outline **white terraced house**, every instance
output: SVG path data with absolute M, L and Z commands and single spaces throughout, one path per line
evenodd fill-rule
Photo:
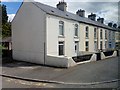
M 116 30 L 118 30 L 114 27 L 111 27 L 111 23 L 109 23 L 109 26 L 105 25 L 104 22 L 104 18 L 98 18 L 96 22 L 96 15 L 92 13 L 86 19 L 85 15 L 85 11 L 83 10 L 79 10 L 74 14 L 66 11 L 67 6 L 67 2 L 60 2 L 57 4 L 57 8 L 52 7 L 41 3 L 35 2 L 23 2 L 16 15 L 12 22 L 12 37 L 13 59 L 25 61 L 35 63 L 54 66 L 63 67 L 68 67 L 76 65 L 76 63 L 72 58 L 72 57 L 81 55 L 82 54 L 87 52 L 88 53 L 94 53 L 100 50 L 110 49 L 114 49 L 115 47 L 115 38 L 114 40 Z M 97 58 L 92 58 L 95 59 Z

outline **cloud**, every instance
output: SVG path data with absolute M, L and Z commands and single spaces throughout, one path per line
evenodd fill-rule
M 13 19 L 15 15 L 16 14 L 8 14 L 8 21 L 10 21 L 10 23 Z
M 22 2 L 24 0 L 0 0 L 3 2 Z
M 105 22 L 106 24 L 111 21 L 115 22 L 115 24 L 118 20 L 118 1 L 120 0 L 96 0 L 98 1 L 94 0 L 65 0 L 63 1 L 67 2 L 67 11 L 74 13 L 77 13 L 75 12 L 79 9 L 84 9 L 85 11 L 85 16 L 87 17 L 90 13 L 94 13 L 97 14 L 97 18 L 100 17 L 105 18 Z M 46 0 L 33 0 L 35 1 L 43 3 L 51 6 L 56 7 L 56 4 L 60 1 L 62 0 L 48 0 L 50 1 Z M 23 1 L 21 0 L 2 0 L 5 1 Z M 10 17 L 10 20 L 13 16 L 12 14 Z M 32 1 L 30 0 L 23 0 L 26 1 Z
M 97 19 L 99 17 L 101 17 L 105 19 L 105 24 L 106 24 L 111 21 L 114 21 L 112 22 L 117 23 L 118 19 L 118 2 L 68 2 L 68 11 L 69 11 L 73 13 L 77 13 L 75 12 L 79 9 L 81 9 L 85 10 L 85 15 L 87 18 L 90 13 L 95 13 L 97 15 Z

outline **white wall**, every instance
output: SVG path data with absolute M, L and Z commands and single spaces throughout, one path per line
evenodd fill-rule
M 44 62 L 44 47 L 45 37 L 44 39 L 45 33 L 44 34 L 45 30 L 45 13 L 42 11 L 37 7 L 30 2 L 24 2 L 19 10 L 17 14 L 12 22 L 12 43 L 13 47 L 12 45 L 13 51 L 13 59 L 19 60 L 26 61 L 30 62 L 43 64 Z
M 81 51 L 85 51 L 85 39 L 86 41 L 85 37 L 86 39 L 85 34 L 85 24 L 80 23 L 79 29 L 80 27 L 79 32 L 80 30 L 80 37 L 79 50 Z
M 46 26 L 47 34 L 47 40 L 46 38 L 47 44 L 47 53 L 48 57 L 50 55 L 58 56 L 58 42 L 60 41 L 64 41 L 65 43 L 65 56 L 70 57 L 74 56 L 74 51 L 75 53 L 74 48 L 74 41 L 75 43 L 74 34 L 74 24 L 78 24 L 78 22 L 73 21 L 69 20 L 54 16 L 51 15 L 47 15 L 46 22 L 47 22 Z M 64 32 L 65 30 L 64 35 L 65 33 L 64 37 L 60 38 L 62 37 L 59 37 L 59 21 L 64 21 Z

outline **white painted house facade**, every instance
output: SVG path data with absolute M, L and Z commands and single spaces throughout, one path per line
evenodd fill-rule
M 77 15 L 75 14 L 70 13 L 66 11 L 66 7 L 67 7 L 65 2 L 59 2 L 59 4 L 57 4 L 57 8 L 56 8 L 49 6 L 36 2 L 23 2 L 15 17 L 12 22 L 12 37 L 13 59 L 31 62 L 41 64 L 56 66 L 67 67 L 72 66 L 76 64 L 72 58 L 72 57 L 77 56 L 81 54 L 81 52 L 91 52 L 93 53 L 103 49 L 114 49 L 115 47 L 115 38 L 112 38 L 116 36 L 115 35 L 116 28 L 110 27 L 106 25 L 103 24 L 103 19 L 101 18 L 97 21 L 90 19 L 95 19 L 94 14 L 91 14 L 88 19 L 84 17 L 84 11 L 82 10 L 78 11 Z

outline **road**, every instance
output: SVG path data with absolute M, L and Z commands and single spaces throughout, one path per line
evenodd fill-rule
M 49 83 L 35 82 L 26 81 L 22 80 L 9 78 L 5 77 L 3 77 L 2 79 L 3 85 L 2 83 L 2 88 L 116 88 L 116 87 L 118 84 L 118 82 L 106 83 L 102 84 L 90 85 L 73 85 L 59 84 Z
M 67 82 L 72 82 L 72 79 L 74 83 L 79 81 L 80 83 L 84 82 L 82 83 L 87 83 L 92 81 L 93 82 L 107 81 L 111 80 L 118 79 L 119 76 L 118 73 L 119 70 L 118 70 L 120 63 L 119 59 L 117 56 L 116 58 L 112 58 L 108 59 L 95 62 L 88 63 L 76 66 L 69 69 L 56 69 L 54 68 L 58 73 L 59 71 L 59 74 L 57 74 L 57 77 L 54 77 L 54 80 L 59 80 L 57 81 L 61 80 Z M 119 84 L 118 82 L 105 83 L 92 85 L 84 85 L 76 84 L 78 85 L 72 84 L 74 85 L 70 84 L 60 84 L 50 83 L 34 82 L 27 81 L 16 79 L 5 77 L 3 77 L 2 83 L 3 88 L 47 88 L 45 87 L 50 88 L 69 88 L 67 87 L 72 88 L 102 88 L 100 87 L 105 88 L 117 88 Z M 25 70 L 24 73 L 27 71 L 29 71 L 30 70 Z M 41 68 L 37 68 L 37 70 L 39 69 Z M 20 75 L 22 75 L 21 72 Z M 41 73 L 40 71 L 39 74 Z M 53 68 L 51 69 L 53 70 Z M 30 73 L 32 73 L 31 71 Z M 54 73 L 56 74 L 56 72 Z M 44 74 L 46 74 L 45 72 Z M 64 74 L 61 74 L 62 73 Z

